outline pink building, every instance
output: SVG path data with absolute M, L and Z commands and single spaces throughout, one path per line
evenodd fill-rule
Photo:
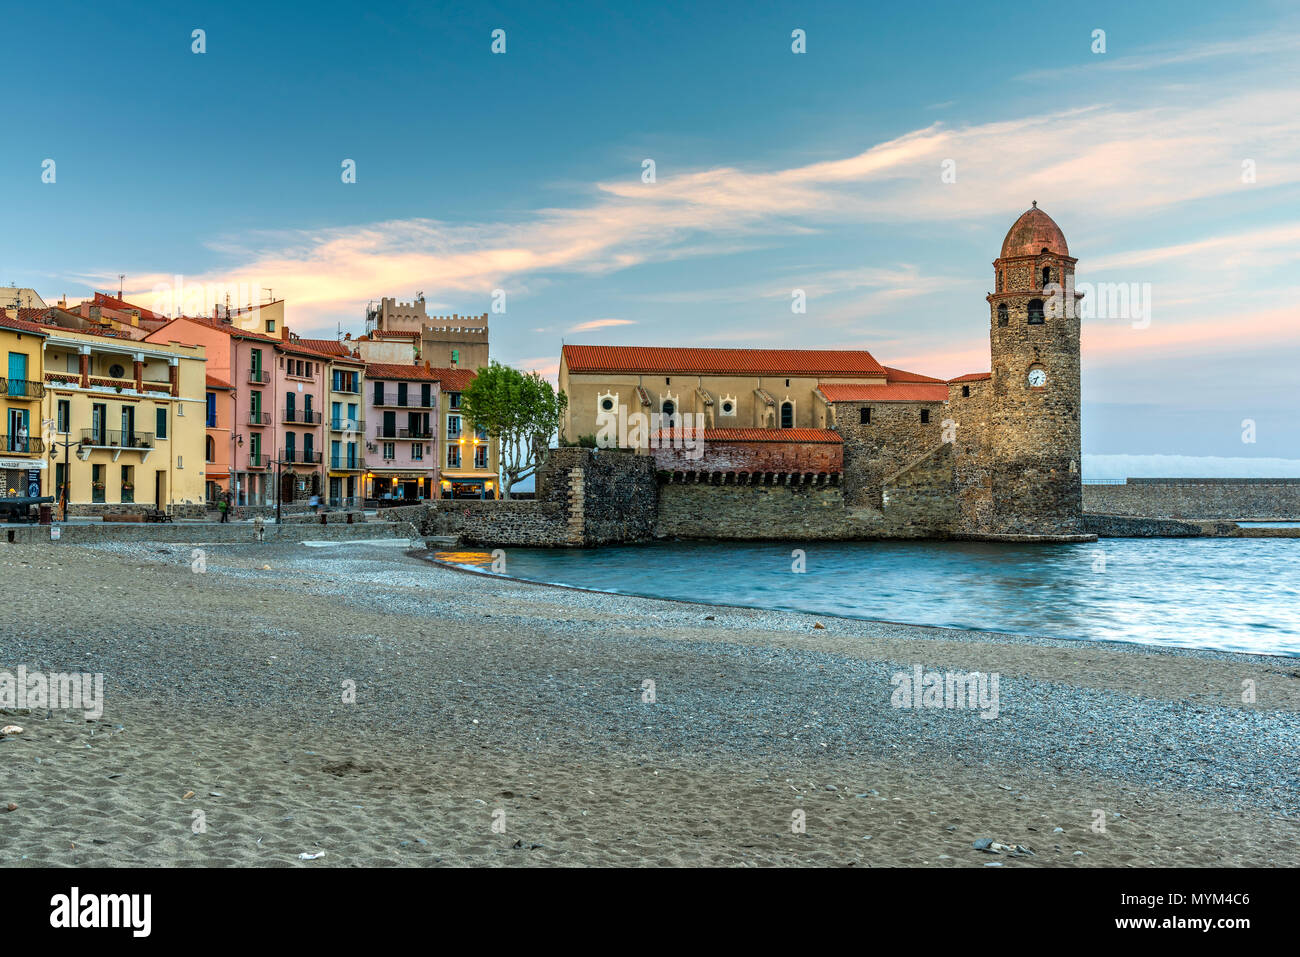
M 208 375 L 231 386 L 225 400 L 231 404 L 227 488 L 233 489 L 237 506 L 268 506 L 276 504 L 276 475 L 280 476 L 282 501 L 289 502 L 325 491 L 322 460 L 325 447 L 322 413 L 325 407 L 326 373 L 329 357 L 288 340 L 242 330 L 221 319 L 181 317 L 146 337 L 148 341 L 205 345 Z
M 436 428 L 440 389 L 438 374 L 425 366 L 366 362 L 364 390 L 366 433 L 367 497 L 385 500 L 417 501 L 438 497 L 439 464 L 437 458 L 438 445 Z

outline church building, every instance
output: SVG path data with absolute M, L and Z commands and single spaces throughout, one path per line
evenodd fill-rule
M 1011 227 L 994 262 L 993 291 L 988 294 L 991 369 L 947 380 L 882 364 L 869 351 L 564 345 L 560 359 L 559 386 L 570 398 L 560 439 L 590 444 L 611 419 L 639 414 L 652 421 L 654 431 L 639 434 L 634 451 L 655 456 L 662 485 L 812 489 L 819 506 L 832 502 L 842 509 L 843 537 L 912 536 L 1077 540 L 1081 536 L 1080 409 L 1080 324 L 1074 289 L 1075 264 L 1061 229 L 1035 202 Z M 684 429 L 702 428 L 703 454 L 687 455 L 667 438 Z M 806 500 L 790 497 L 792 509 Z

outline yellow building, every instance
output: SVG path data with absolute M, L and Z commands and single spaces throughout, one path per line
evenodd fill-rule
M 472 428 L 461 412 L 460 395 L 476 379 L 476 372 L 467 369 L 433 368 L 430 372 L 440 380 L 442 406 L 438 431 L 439 445 L 440 493 L 442 498 L 500 498 L 499 471 L 499 441 L 488 436 L 482 427 Z
M 45 383 L 43 430 L 54 495 L 62 500 L 66 488 L 69 515 L 132 514 L 154 506 L 177 517 L 203 517 L 205 511 L 206 384 L 204 347 L 154 343 L 45 327 L 43 366 Z
M 0 496 L 49 495 L 50 482 L 45 473 L 44 445 L 40 425 L 44 386 L 42 346 L 46 335 L 39 325 L 12 315 L 18 310 L 0 310 L 0 374 L 0 402 L 3 406 L 3 420 L 0 424 Z

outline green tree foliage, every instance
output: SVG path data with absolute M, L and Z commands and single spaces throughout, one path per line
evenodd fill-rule
M 567 407 L 568 399 L 564 392 L 558 392 L 536 372 L 526 374 L 514 368 L 492 361 L 489 367 L 477 369 L 477 376 L 461 396 L 461 412 L 474 428 L 483 428 L 489 437 L 498 442 L 502 476 L 502 497 L 508 500 L 514 483 L 532 475 L 545 459 L 551 440 Z

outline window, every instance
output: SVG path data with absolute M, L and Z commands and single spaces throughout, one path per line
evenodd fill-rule
M 999 327 L 1004 327 L 1008 325 L 1009 319 L 1008 307 L 1005 303 L 997 305 L 997 323 Z
M 216 395 L 213 391 L 206 393 L 206 427 L 213 428 L 217 426 L 216 415 Z
M 385 442 L 383 445 L 383 458 L 387 460 L 391 460 L 395 458 L 395 443 L 391 442 Z
M 415 461 L 423 460 L 424 444 L 416 442 L 411 445 L 411 459 Z
M 265 331 L 269 334 L 275 332 L 275 320 L 265 320 Z
M 794 408 L 792 403 L 788 402 L 784 402 L 781 406 L 780 415 L 781 428 L 786 429 L 793 428 L 794 420 Z
M 864 407 L 860 409 L 860 424 L 870 424 L 871 420 L 871 411 L 870 407 Z
M 488 449 L 486 445 L 478 445 L 475 450 L 475 468 L 480 470 L 488 468 Z
M 384 385 L 382 381 L 375 381 L 373 384 L 373 405 L 385 405 L 384 396 Z
M 785 379 L 785 386 L 788 388 L 790 385 L 790 381 L 787 377 L 787 379 Z
M 59 400 L 57 406 L 57 431 L 65 434 L 69 432 L 70 412 L 70 400 Z
M 665 377 L 665 382 L 666 386 L 671 384 L 670 379 L 669 377 Z
M 1042 287 L 1045 288 L 1051 281 L 1051 271 L 1050 267 L 1044 266 L 1042 269 Z
M 723 401 L 721 405 L 721 410 L 723 415 L 731 416 L 735 414 L 735 403 L 729 399 Z
M 449 415 L 447 418 L 447 433 L 448 437 L 458 437 L 461 433 L 461 417 L 458 415 Z
M 121 494 L 120 501 L 123 503 L 134 503 L 134 495 L 133 466 L 125 465 L 121 467 Z
M 211 436 L 206 436 L 205 457 L 205 461 L 211 463 L 215 461 L 215 439 Z
M 1042 299 L 1031 299 L 1028 304 L 1028 324 L 1044 324 L 1044 304 Z
M 430 383 L 423 383 L 421 386 L 421 407 L 432 407 L 432 388 Z
M 600 404 L 603 411 L 609 412 L 614 409 L 614 400 L 610 397 L 607 396 L 602 399 Z
M 448 393 L 448 408 L 451 409 L 456 410 L 460 408 L 460 404 L 461 394 L 458 392 Z
M 157 439 L 163 440 L 168 438 L 168 422 L 167 407 L 160 406 L 156 408 L 156 426 L 155 430 Z
M 102 464 L 92 465 L 92 503 L 104 503 L 105 499 L 105 466 Z
M 921 409 L 920 412 L 920 419 L 921 423 L 928 423 L 930 419 L 930 413 L 928 409 Z
M 676 411 L 674 401 L 670 400 L 665 400 L 662 405 L 661 409 L 664 419 L 671 424 Z
M 962 397 L 970 397 L 970 385 L 962 385 Z
M 459 444 L 448 445 L 447 454 L 447 468 L 460 468 L 461 458 Z

